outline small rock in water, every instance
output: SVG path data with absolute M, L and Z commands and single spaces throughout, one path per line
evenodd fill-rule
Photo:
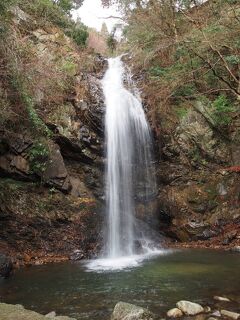
M 118 302 L 114 308 L 111 318 L 111 320 L 152 320 L 154 319 L 154 315 L 151 312 L 144 308 L 127 303 L 123 302 Z
M 183 314 L 183 313 L 180 309 L 176 308 L 172 308 L 174 309 L 170 309 L 167 313 L 167 316 L 173 318 L 181 317 Z
M 211 312 L 211 308 L 209 306 L 205 306 L 207 307 L 204 307 L 204 312 L 207 313 Z
M 54 311 L 51 312 L 45 315 L 46 318 L 50 318 L 51 319 L 56 317 L 56 312 Z
M 232 319 L 236 320 L 240 318 L 240 314 L 238 313 L 226 310 L 221 310 L 221 315 L 225 316 Z
M 217 318 L 211 317 L 210 317 L 206 320 L 217 320 Z
M 188 301 L 185 301 L 183 300 L 176 303 L 177 307 L 187 315 L 194 315 L 198 314 L 202 312 L 204 312 L 204 308 L 199 304 Z
M 211 316 L 216 317 L 221 317 L 221 313 L 218 311 L 216 311 L 212 313 Z
M 221 301 L 230 302 L 230 299 L 229 299 L 225 297 L 218 296 L 214 296 L 214 299 L 218 301 Z
M 75 251 L 71 254 L 70 259 L 75 261 L 80 260 L 84 258 L 84 255 L 82 250 L 73 250 Z
M 231 247 L 231 251 L 240 253 L 240 246 L 234 246 L 232 249 Z

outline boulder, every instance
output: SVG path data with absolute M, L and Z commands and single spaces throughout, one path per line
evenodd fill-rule
M 64 161 L 59 148 L 56 144 L 51 144 L 50 151 L 49 160 L 47 164 L 46 168 L 43 174 L 43 181 L 44 181 L 48 184 L 53 186 L 61 190 L 62 191 L 69 191 L 71 188 L 70 180 L 65 165 Z
M 114 308 L 111 318 L 111 320 L 152 320 L 154 319 L 154 315 L 151 312 L 144 308 L 127 303 L 123 302 L 118 302 Z
M 11 273 L 13 268 L 13 264 L 10 258 L 3 254 L 0 254 L 0 277 L 2 277 L 7 278 Z
M 240 313 L 238 313 L 226 310 L 222 310 L 220 311 L 222 316 L 232 319 L 236 320 L 239 319 L 240 319 Z
M 202 312 L 204 312 L 204 308 L 199 304 L 188 301 L 185 301 L 184 300 L 177 302 L 177 306 L 184 314 L 189 315 L 196 315 Z
M 170 309 L 167 313 L 167 316 L 171 318 L 175 318 L 183 316 L 183 313 L 180 309 L 176 308 L 172 308 L 174 309 Z

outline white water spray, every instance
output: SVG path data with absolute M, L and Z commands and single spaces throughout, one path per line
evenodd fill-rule
M 102 82 L 106 108 L 105 127 L 107 155 L 106 178 L 106 194 L 107 216 L 108 216 L 107 225 L 105 253 L 105 258 L 97 260 L 89 265 L 90 269 L 119 269 L 129 266 L 135 266 L 140 261 L 144 259 L 144 246 L 147 242 L 143 235 L 139 236 L 135 215 L 135 204 L 137 201 L 144 202 L 155 194 L 155 182 L 153 164 L 151 157 L 152 142 L 149 127 L 145 116 L 140 97 L 131 79 L 130 73 L 126 69 L 120 57 L 108 59 L 109 65 Z M 137 252 L 136 245 L 139 251 L 140 239 L 144 242 L 141 253 Z M 127 88 L 123 85 L 126 84 Z

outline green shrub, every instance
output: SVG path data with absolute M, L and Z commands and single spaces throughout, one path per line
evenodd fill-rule
M 37 135 L 48 137 L 52 137 L 52 133 L 48 128 L 43 121 L 38 115 L 34 107 L 34 103 L 32 98 L 28 93 L 26 89 L 26 85 L 25 81 L 22 76 L 18 73 L 17 67 L 15 65 L 15 69 L 12 70 L 11 79 L 11 84 L 18 94 L 20 99 L 22 103 L 26 109 L 31 124 L 34 130 L 34 133 L 37 133 Z
M 219 97 L 214 100 L 211 105 L 211 113 L 212 117 L 216 124 L 222 126 L 226 126 L 230 124 L 232 120 L 231 113 L 235 111 L 235 108 L 234 108 L 226 97 L 225 95 L 219 95 Z
M 76 44 L 81 47 L 84 47 L 86 44 L 88 37 L 89 34 L 87 30 L 87 27 L 82 24 L 76 23 L 78 24 L 72 23 L 66 31 L 65 30 L 66 35 L 73 39 Z
M 43 140 L 44 141 L 35 142 L 31 149 L 29 150 L 28 154 L 29 156 L 30 168 L 32 172 L 41 175 L 46 169 L 46 167 L 49 160 L 49 149 L 47 143 Z
M 176 113 L 177 115 L 180 119 L 184 118 L 187 114 L 188 113 L 188 109 L 186 108 L 182 108 L 184 107 L 176 109 Z
M 0 3 L 0 16 L 5 16 L 7 13 L 10 7 L 15 4 L 16 0 L 1 0 Z
M 166 69 L 159 66 L 154 66 L 150 68 L 149 71 L 150 76 L 156 77 L 160 77 L 165 75 L 167 71 Z
M 74 8 L 74 2 L 71 0 L 60 0 L 56 1 L 48 0 L 34 0 L 32 1 L 26 0 L 23 1 L 18 4 L 27 12 L 39 19 L 40 17 L 43 21 L 43 24 L 50 23 L 54 24 L 61 28 L 66 35 L 73 39 L 76 44 L 80 46 L 85 46 L 87 41 L 88 35 L 87 27 L 81 23 L 77 22 L 77 23 L 72 20 L 69 15 L 70 11 Z

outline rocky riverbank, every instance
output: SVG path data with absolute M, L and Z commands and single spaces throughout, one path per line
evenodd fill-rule
M 210 304 L 212 306 L 203 306 L 197 303 L 189 301 L 183 300 L 177 302 L 175 307 L 171 309 L 164 315 L 160 315 L 154 314 L 147 309 L 133 305 L 128 303 L 122 302 L 117 303 L 112 313 L 111 320 L 139 320 L 170 319 L 176 319 L 174 318 L 193 320 L 206 320 L 229 319 L 236 320 L 240 319 L 240 299 L 236 297 L 232 299 L 225 297 L 218 296 L 214 296 Z
M 203 306 L 194 302 L 183 300 L 177 302 L 175 307 L 171 309 L 165 314 L 160 315 L 154 314 L 147 309 L 125 302 L 118 302 L 114 308 L 111 316 L 111 320 L 140 320 L 175 319 L 177 318 L 187 320 L 219 320 L 223 319 L 236 320 L 240 320 L 240 302 L 239 297 L 231 298 L 218 296 L 214 296 L 210 304 L 211 305 Z M 2 303 L 0 303 L 0 320 L 42 320 L 46 319 L 67 320 L 77 320 L 66 316 L 57 316 L 54 310 L 46 315 L 41 315 L 33 311 L 27 310 L 22 305 L 13 305 Z
M 42 315 L 36 312 L 25 309 L 22 305 L 13 305 L 2 303 L 0 303 L 0 319 L 3 320 L 45 320 L 49 319 L 64 320 L 74 320 L 76 319 L 65 316 L 56 316 L 55 312 L 52 312 L 46 315 Z

